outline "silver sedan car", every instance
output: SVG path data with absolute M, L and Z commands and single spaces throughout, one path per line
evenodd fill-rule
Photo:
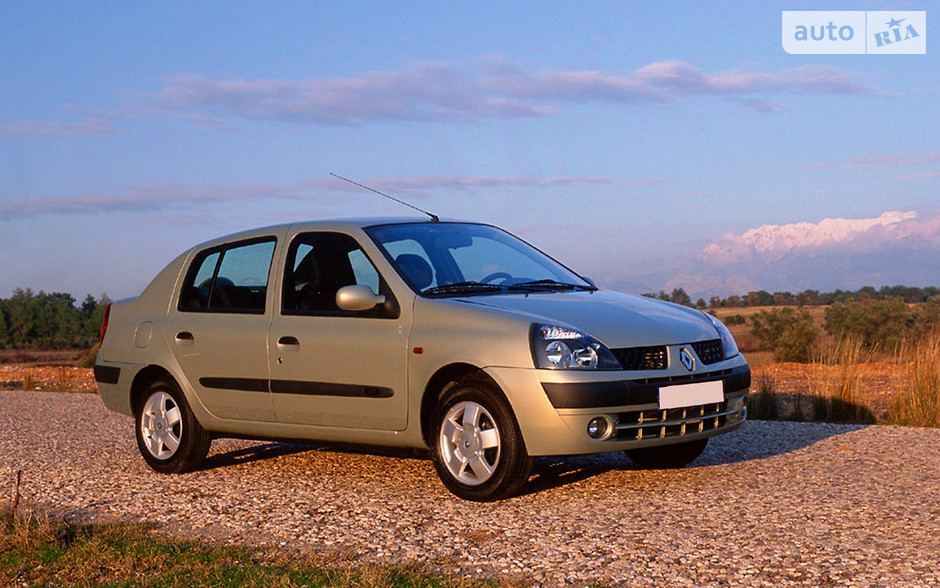
M 745 420 L 750 371 L 727 328 L 716 319 L 700 311 L 652 299 L 606 291 L 521 240 L 494 226 L 467 222 L 407 219 L 369 219 L 296 223 L 248 231 L 198 245 L 171 262 L 138 297 L 113 303 L 107 311 L 94 375 L 107 408 L 135 417 L 137 443 L 145 461 L 157 472 L 174 473 L 198 469 L 214 438 L 230 436 L 321 441 L 430 450 L 436 471 L 447 488 L 463 499 L 487 501 L 517 494 L 530 475 L 534 457 L 624 451 L 634 462 L 651 467 L 680 467 L 699 457 L 710 437 L 739 428 Z

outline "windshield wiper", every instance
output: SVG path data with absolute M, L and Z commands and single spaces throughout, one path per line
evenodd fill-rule
M 465 281 L 455 283 L 445 284 L 427 288 L 421 291 L 422 294 L 462 293 L 467 292 L 488 291 L 501 290 L 505 287 L 497 284 L 483 283 L 475 281 Z
M 509 289 L 520 289 L 525 290 L 536 289 L 559 290 L 574 290 L 579 289 L 592 291 L 597 289 L 591 286 L 567 283 L 558 281 L 553 279 L 540 279 L 512 284 L 507 286 Z

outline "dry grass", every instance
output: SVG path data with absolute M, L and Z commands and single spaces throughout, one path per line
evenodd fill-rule
M 874 411 L 864 405 L 860 391 L 862 384 L 862 375 L 859 366 L 871 360 L 871 354 L 863 350 L 863 342 L 859 339 L 843 338 L 832 348 L 824 352 L 817 363 L 834 369 L 816 370 L 817 378 L 810 382 L 809 392 L 813 411 L 813 421 L 829 422 L 875 423 Z
M 780 417 L 779 400 L 776 388 L 776 379 L 770 374 L 762 374 L 754 378 L 751 392 L 747 398 L 747 409 L 749 417 L 761 420 L 778 420 Z
M 892 420 L 902 424 L 918 426 L 940 426 L 940 332 L 934 332 L 915 344 L 904 344 L 899 354 L 905 360 L 904 387 L 893 396 L 890 408 Z
M 754 380 L 748 402 L 749 415 L 754 419 L 769 420 L 780 419 L 802 421 L 899 424 L 917 426 L 940 426 L 940 333 L 907 344 L 891 357 L 874 356 L 863 348 L 858 341 L 846 341 L 832 347 L 811 364 L 777 364 L 754 367 Z

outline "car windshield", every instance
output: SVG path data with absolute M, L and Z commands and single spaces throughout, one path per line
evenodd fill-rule
M 540 292 L 582 290 L 595 290 L 592 285 L 554 260 L 517 238 L 495 227 L 475 224 L 422 222 L 424 223 L 383 225 L 367 228 L 366 231 L 391 261 L 399 273 L 417 293 L 432 296 L 480 295 L 510 292 Z

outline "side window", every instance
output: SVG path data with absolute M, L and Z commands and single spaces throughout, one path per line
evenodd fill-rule
M 282 307 L 282 314 L 321 314 L 343 313 L 336 304 L 336 293 L 340 288 L 350 285 L 366 285 L 376 294 L 381 290 L 381 280 L 378 272 L 355 240 L 347 234 L 323 232 L 299 234 L 292 242 L 288 251 L 284 280 Z
M 348 255 L 355 279 L 356 284 L 368 286 L 374 293 L 379 293 L 380 283 L 379 274 L 361 249 L 356 249 L 349 252 Z
M 260 314 L 264 313 L 268 281 L 275 245 L 273 238 L 232 244 L 207 250 L 199 254 L 193 262 L 184 284 L 179 303 L 179 311 L 235 312 L 239 313 Z

